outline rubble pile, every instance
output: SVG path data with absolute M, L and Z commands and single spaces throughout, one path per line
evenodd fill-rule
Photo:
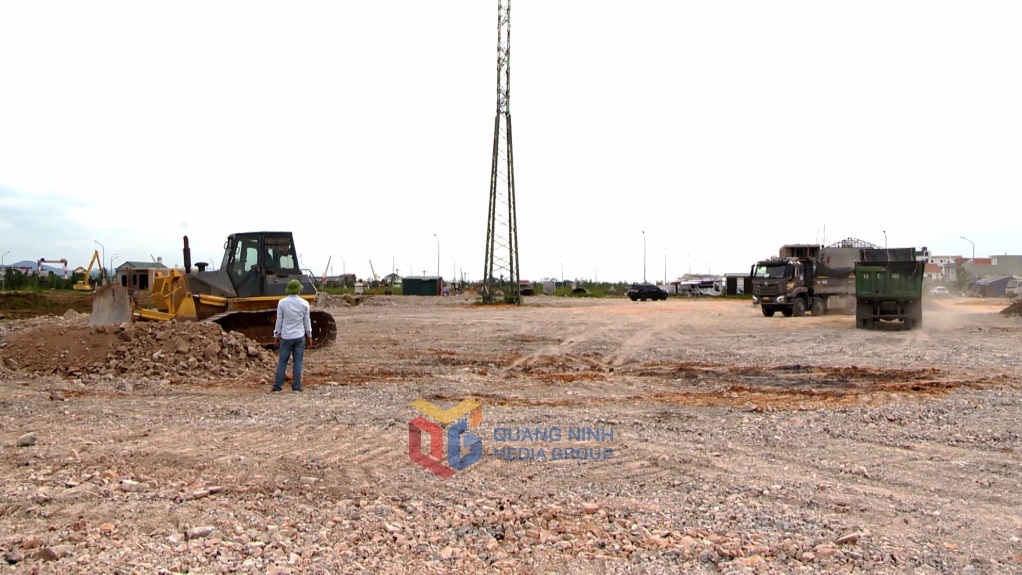
M 0 371 L 7 370 L 86 379 L 105 376 L 154 378 L 180 382 L 239 376 L 251 370 L 272 371 L 275 361 L 274 354 L 242 334 L 226 332 L 217 324 L 205 322 L 136 322 L 113 326 L 89 326 L 87 315 L 70 310 L 62 316 L 46 316 L 6 323 L 0 332 Z
M 1011 317 L 1022 317 L 1022 299 L 1017 299 L 1012 303 L 1001 311 L 1000 314 L 1005 315 Z
M 318 292 L 314 307 L 324 309 L 348 307 L 358 305 L 363 301 L 363 297 L 350 294 L 333 295 L 325 292 Z

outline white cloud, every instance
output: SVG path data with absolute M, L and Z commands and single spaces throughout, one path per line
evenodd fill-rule
M 872 2 L 839 5 L 814 3 L 538 2 L 518 2 L 512 12 L 512 105 L 521 268 L 524 277 L 597 277 L 608 280 L 663 279 L 691 271 L 741 271 L 787 242 L 835 241 L 848 236 L 895 245 L 926 245 L 939 253 L 966 253 L 975 241 L 978 255 L 1020 252 L 1014 216 L 1022 175 L 1015 167 L 1022 148 L 1022 80 L 1018 77 L 1022 39 L 1016 32 L 1022 9 L 1016 3 Z M 181 235 L 189 235 L 195 259 L 219 259 L 224 237 L 235 231 L 293 229 L 305 266 L 320 274 L 327 265 L 366 277 L 370 272 L 435 273 L 439 237 L 441 274 L 482 275 L 496 76 L 496 5 L 465 0 L 445 3 L 399 2 L 208 3 L 64 2 L 3 3 L 0 14 L 0 249 L 21 260 L 61 256 L 84 266 L 98 241 L 123 258 L 181 263 Z

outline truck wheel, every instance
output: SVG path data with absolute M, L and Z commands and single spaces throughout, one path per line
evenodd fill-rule
M 792 315 L 799 317 L 804 316 L 806 309 L 806 303 L 805 299 L 799 297 L 794 300 L 792 307 Z
M 771 307 L 767 306 L 763 305 L 765 306 L 761 306 L 761 309 L 763 316 L 768 317 L 773 317 L 775 312 L 775 309 Z
M 910 330 L 915 329 L 920 329 L 922 326 L 922 306 L 921 302 L 913 302 L 908 304 L 906 310 L 905 327 Z
M 826 305 L 824 300 L 820 298 L 815 298 L 811 307 L 811 314 L 814 316 L 823 316 L 826 312 Z
M 859 303 L 857 306 L 855 311 L 856 315 L 856 327 L 859 329 L 873 329 L 873 308 L 871 304 Z

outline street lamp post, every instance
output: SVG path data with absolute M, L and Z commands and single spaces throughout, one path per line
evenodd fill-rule
M 114 268 L 113 264 L 114 260 L 119 254 L 116 253 L 111 256 L 110 261 L 110 268 L 111 276 L 112 278 L 114 272 Z
M 4 266 L 3 261 L 4 257 L 10 253 L 10 251 L 5 251 L 0 257 L 0 274 L 3 274 L 0 277 L 0 289 L 5 290 L 6 271 L 6 267 Z
M 972 258 L 971 260 L 974 264 L 975 256 L 975 245 L 973 241 L 963 236 L 959 237 L 964 240 L 969 242 L 972 246 Z
M 646 237 L 644 229 L 642 233 L 643 235 L 643 283 L 646 283 Z
M 437 243 L 437 271 L 438 289 L 438 293 L 442 293 L 442 287 L 440 284 L 440 241 L 438 236 L 435 232 L 434 234 L 433 234 L 436 239 Z
M 106 277 L 105 272 L 102 268 L 103 268 L 103 264 L 106 260 L 105 257 L 105 248 L 102 243 L 98 242 L 98 240 L 94 240 L 94 243 L 98 244 L 101 248 L 102 252 L 102 256 L 100 259 L 101 268 L 100 273 L 100 285 L 106 284 Z

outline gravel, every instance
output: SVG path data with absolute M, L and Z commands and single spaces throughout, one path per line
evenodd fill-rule
M 664 303 L 536 297 L 519 307 L 475 305 L 471 296 L 445 298 L 373 297 L 352 306 L 326 297 L 320 305 L 334 313 L 340 331 L 336 345 L 307 353 L 304 393 L 268 394 L 275 357 L 242 337 L 205 324 L 140 324 L 98 331 L 73 312 L 57 317 L 0 322 L 0 556 L 8 572 L 50 573 L 1022 573 L 1022 448 L 1019 338 L 1022 320 L 998 313 L 1004 302 L 928 301 L 922 331 L 856 330 L 850 316 L 765 318 L 745 300 L 673 298 Z M 470 397 L 481 405 L 481 422 L 469 430 L 482 440 L 481 460 L 444 479 L 409 459 L 409 422 L 421 414 L 411 404 L 422 397 L 443 411 Z

